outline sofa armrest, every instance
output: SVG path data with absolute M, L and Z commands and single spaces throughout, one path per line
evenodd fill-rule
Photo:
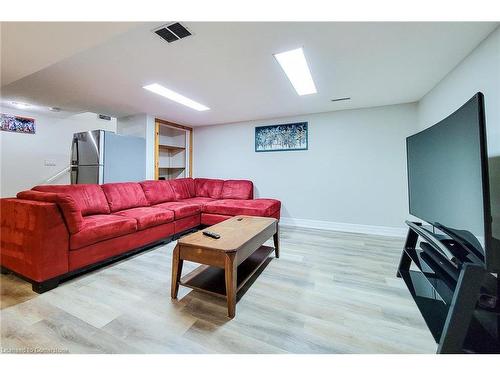
M 69 233 L 57 204 L 53 203 L 10 198 L 0 199 L 0 261 L 1 265 L 33 281 L 41 282 L 68 272 Z
M 82 229 L 83 223 L 83 217 L 81 211 L 73 197 L 69 195 L 61 193 L 51 193 L 32 190 L 18 192 L 17 198 L 24 200 L 47 202 L 52 203 L 56 203 L 59 207 L 62 213 L 63 218 L 64 218 L 69 231 L 72 234 L 76 233 Z

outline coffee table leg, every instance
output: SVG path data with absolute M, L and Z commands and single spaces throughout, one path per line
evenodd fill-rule
M 276 232 L 273 236 L 274 243 L 275 253 L 276 258 L 279 258 L 280 247 L 279 240 L 279 227 L 277 227 L 277 231 Z
M 237 281 L 237 266 L 235 260 L 235 253 L 227 253 L 225 256 L 225 277 L 226 293 L 228 310 L 228 314 L 229 318 L 234 318 L 235 314 L 236 301 Z
M 177 297 L 179 286 L 179 282 L 181 277 L 183 264 L 183 260 L 180 258 L 180 254 L 179 245 L 176 245 L 173 252 L 172 263 L 172 269 L 171 292 L 171 299 L 177 299 Z

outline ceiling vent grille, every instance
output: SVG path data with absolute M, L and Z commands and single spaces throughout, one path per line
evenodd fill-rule
M 100 120 L 111 121 L 111 116 L 106 115 L 102 114 L 98 114 L 98 117 Z
M 331 102 L 333 102 L 346 101 L 352 99 L 349 97 L 343 97 L 339 98 L 331 99 Z
M 167 26 L 163 26 L 155 31 L 154 32 L 169 43 L 173 42 L 180 39 L 193 35 L 188 29 L 178 22 Z

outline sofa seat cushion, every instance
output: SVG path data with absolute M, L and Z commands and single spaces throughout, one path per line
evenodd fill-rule
M 214 198 L 218 199 L 221 198 L 222 189 L 224 184 L 224 180 L 217 179 L 199 178 L 194 179 L 195 185 L 195 197 L 205 197 Z
M 139 182 L 150 205 L 152 205 L 170 201 L 175 201 L 175 194 L 168 180 L 150 180 L 141 182 Z
M 123 183 L 110 183 L 102 185 L 102 187 L 109 205 L 111 212 L 116 212 L 131 208 L 149 206 L 149 203 L 140 184 L 133 182 L 127 182 Z
M 107 215 L 93 215 L 84 217 L 82 228 L 81 230 L 70 237 L 70 250 L 78 249 L 104 240 L 114 238 L 137 231 L 137 221 L 134 219 L 112 214 Z
M 110 209 L 104 193 L 100 185 L 94 184 L 75 184 L 73 185 L 43 185 L 35 186 L 32 190 L 43 192 L 59 193 L 66 194 L 72 197 L 78 206 L 83 216 L 99 214 L 106 214 L 110 212 Z
M 181 200 L 180 201 L 180 202 L 187 203 L 202 205 L 209 202 L 215 201 L 217 199 L 205 197 L 192 197 L 194 198 L 189 198 Z
M 161 203 L 152 207 L 168 210 L 172 210 L 174 212 L 174 216 L 175 220 L 187 217 L 198 214 L 200 214 L 201 210 L 201 204 L 186 203 L 182 201 L 175 202 L 171 202 Z
M 224 183 L 221 195 L 221 199 L 253 199 L 253 185 L 252 181 L 246 180 L 226 180 Z
M 203 212 L 207 213 L 232 216 L 241 215 L 257 216 L 270 217 L 281 209 L 281 202 L 274 199 L 259 199 L 249 200 L 227 199 L 222 200 L 218 200 L 206 203 L 203 207 Z
M 138 207 L 120 211 L 113 214 L 118 215 L 125 217 L 135 219 L 137 223 L 138 230 L 142 230 L 154 226 L 171 222 L 174 220 L 174 212 L 170 210 L 167 210 L 155 207 Z

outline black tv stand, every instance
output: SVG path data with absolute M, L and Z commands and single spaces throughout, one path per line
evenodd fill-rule
M 482 308 L 479 302 L 481 295 L 498 296 L 498 279 L 485 269 L 484 264 L 476 261 L 474 256 L 470 257 L 464 256 L 470 252 L 460 240 L 456 241 L 450 236 L 436 234 L 423 228 L 421 223 L 407 222 L 409 229 L 397 272 L 397 276 L 403 279 L 438 345 L 437 353 L 500 353 L 500 313 Z M 420 237 L 420 247 L 417 246 Z M 410 267 L 413 263 L 417 267 Z

